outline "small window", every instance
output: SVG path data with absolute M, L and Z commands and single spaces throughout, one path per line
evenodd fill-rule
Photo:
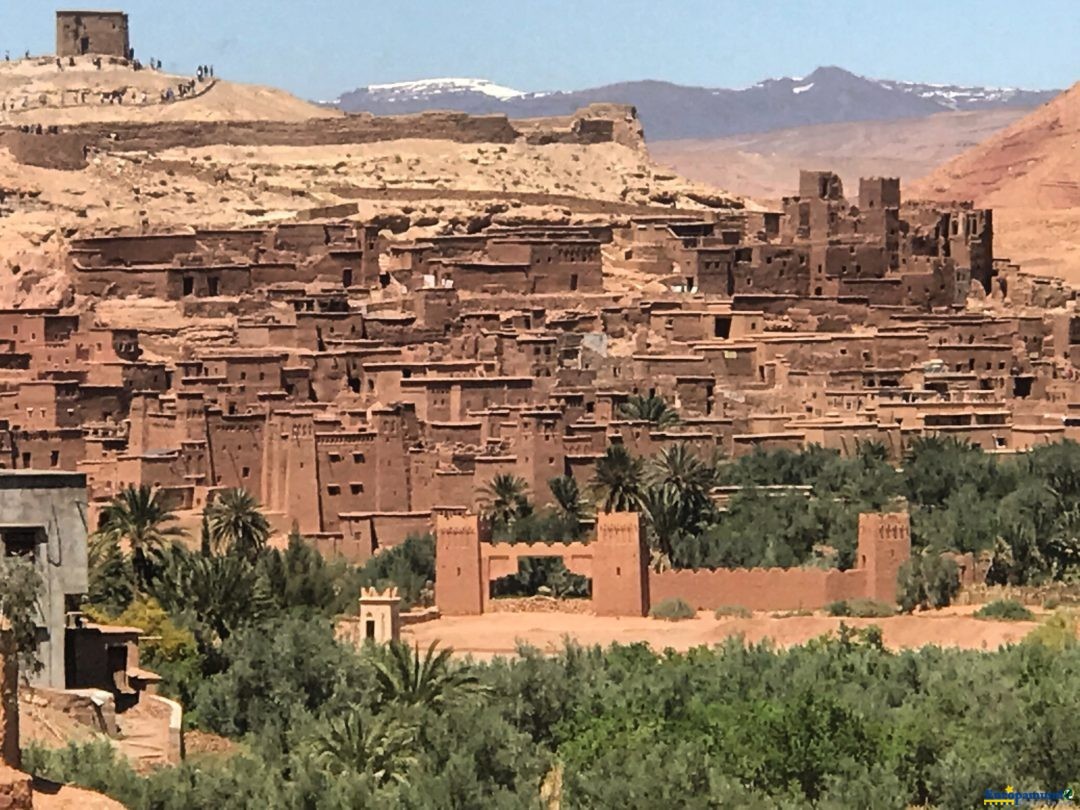
M 336 485 L 328 485 L 327 490 L 328 495 L 335 496 L 340 494 L 340 486 Z
M 50 466 L 54 468 L 58 467 L 59 465 L 60 454 L 58 450 L 51 450 L 50 453 Z
M 362 483 L 354 483 L 350 484 L 350 493 L 354 495 L 362 494 L 364 491 L 364 487 Z
M 244 466 L 241 471 L 241 477 L 245 479 L 250 478 L 250 467 Z
M 364 463 L 365 459 L 364 453 L 360 452 L 353 452 L 352 457 L 353 459 L 353 463 Z

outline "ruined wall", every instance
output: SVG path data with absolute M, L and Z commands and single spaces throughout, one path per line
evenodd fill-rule
M 511 143 L 526 136 L 533 143 L 555 142 L 589 144 L 612 141 L 638 147 L 641 143 L 633 134 L 636 115 L 631 108 L 605 104 L 600 108 L 588 107 L 574 114 L 567 129 L 560 119 L 539 119 L 524 126 L 501 115 L 479 116 L 453 112 L 429 112 L 415 115 L 377 116 L 366 113 L 297 122 L 253 121 L 188 121 L 151 124 L 95 123 L 66 127 L 61 133 L 52 135 L 19 132 L 16 128 L 0 129 L 0 144 L 9 148 L 17 160 L 31 165 L 68 169 L 86 166 L 86 147 L 106 151 L 159 151 L 176 147 L 198 148 L 213 145 L 258 146 L 273 145 L 306 146 L 360 144 L 407 139 L 445 140 L 464 143 Z M 619 116 L 610 127 L 597 123 L 606 115 Z

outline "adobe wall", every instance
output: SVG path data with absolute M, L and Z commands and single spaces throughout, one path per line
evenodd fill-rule
M 597 538 L 591 543 L 523 543 L 517 544 L 481 542 L 490 535 L 490 527 L 476 515 L 438 515 L 436 522 L 436 604 L 443 615 L 479 615 L 488 608 L 491 580 L 517 572 L 521 557 L 561 556 L 569 570 L 592 578 L 593 608 L 598 615 L 621 616 L 644 616 L 648 608 L 649 583 L 645 571 L 645 556 L 639 515 L 635 513 L 600 513 L 597 517 Z
M 784 610 L 819 609 L 834 601 L 857 599 L 868 599 L 889 603 L 896 602 L 896 581 L 899 568 L 910 557 L 910 524 L 907 512 L 860 514 L 856 566 L 849 570 L 806 568 L 783 569 L 779 568 L 649 571 L 648 582 L 651 604 L 657 604 L 665 599 L 682 598 L 698 609 L 712 610 L 722 606 L 739 606 L 754 610 Z
M 682 598 L 698 610 L 713 610 L 722 606 L 740 606 L 752 610 L 784 610 L 817 609 L 831 602 L 864 597 L 866 573 L 854 570 L 846 571 L 806 568 L 781 569 L 777 568 L 753 568 L 755 569 L 673 570 L 660 573 L 649 571 L 649 586 L 652 605 L 668 599 Z

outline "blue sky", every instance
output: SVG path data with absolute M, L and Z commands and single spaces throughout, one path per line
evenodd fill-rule
M 444 0 L 108 0 L 69 7 L 119 7 L 129 12 L 136 55 L 160 58 L 168 68 L 189 73 L 198 63 L 213 62 L 218 76 L 281 87 L 308 98 L 334 98 L 339 92 L 367 84 L 446 76 L 482 77 L 522 90 L 574 89 L 633 79 L 651 78 L 704 86 L 746 86 L 768 76 L 804 75 L 820 65 L 835 64 L 867 76 L 924 81 L 1050 88 L 1067 86 L 1080 79 L 1080 3 L 1075 0 L 914 0 L 753 2 L 748 0 Z M 55 48 L 53 13 L 58 6 L 38 0 L 0 0 L 0 51 L 47 53 Z

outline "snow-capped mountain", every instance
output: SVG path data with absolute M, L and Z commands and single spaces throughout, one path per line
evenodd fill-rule
M 392 104 L 395 100 L 432 98 L 448 94 L 467 93 L 476 93 L 503 101 L 526 95 L 520 91 L 482 79 L 455 78 L 442 78 L 373 85 L 361 89 L 371 95 Z
M 1030 102 L 1035 96 L 1045 102 L 1059 91 L 1035 91 L 1018 88 L 1003 88 L 921 83 L 883 80 L 877 80 L 879 84 L 890 89 L 896 89 L 926 99 L 932 100 L 949 109 L 958 110 L 969 110 L 1016 106 L 1035 106 Z
M 925 84 L 865 78 L 836 67 L 822 67 L 805 77 L 770 78 L 744 89 L 690 87 L 659 81 L 634 81 L 577 91 L 523 92 L 482 79 L 435 79 L 368 86 L 343 94 L 335 104 L 348 112 L 366 111 L 378 114 L 414 113 L 429 110 L 455 110 L 475 114 L 502 113 L 514 118 L 569 114 L 590 103 L 609 102 L 635 105 L 649 140 L 720 137 L 816 124 L 919 117 L 947 111 L 1039 106 L 1059 92 L 1049 91 Z

